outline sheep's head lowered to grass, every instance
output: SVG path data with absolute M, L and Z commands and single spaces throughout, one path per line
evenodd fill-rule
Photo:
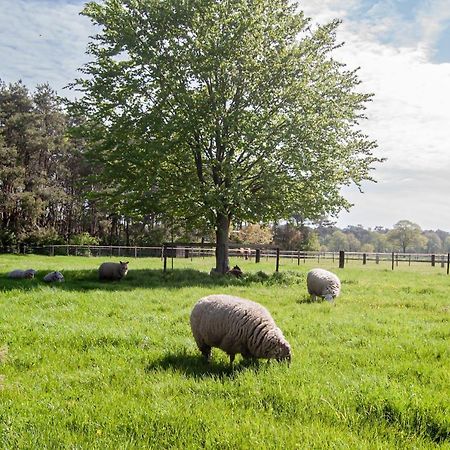
M 312 300 L 315 300 L 317 295 L 329 301 L 333 301 L 340 293 L 341 283 L 337 275 L 324 269 L 316 268 L 309 271 L 307 275 L 307 284 L 308 292 L 311 296 Z
M 211 347 L 216 347 L 226 352 L 230 357 L 230 364 L 234 362 L 235 355 L 239 353 L 245 358 L 252 357 L 291 361 L 291 348 L 281 331 L 276 325 L 268 310 L 258 303 L 245 299 L 228 295 L 219 294 L 205 297 L 199 300 L 192 310 L 190 318 L 192 333 L 199 349 L 207 360 L 211 359 Z

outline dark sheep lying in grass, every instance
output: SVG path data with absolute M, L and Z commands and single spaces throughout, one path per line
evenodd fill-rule
M 281 331 L 276 325 L 268 310 L 258 303 L 242 298 L 221 294 L 208 296 L 199 300 L 195 305 L 191 313 L 190 320 L 193 335 L 199 349 L 207 360 L 210 359 L 212 347 L 220 348 L 230 356 L 230 364 L 234 362 L 235 354 L 240 353 L 245 359 L 249 357 L 275 359 L 279 361 L 291 359 L 291 347 L 284 337 Z
M 101 264 L 99 268 L 99 280 L 108 280 L 112 281 L 116 280 L 120 280 L 127 275 L 128 269 L 128 261 L 124 262 L 120 261 L 119 263 L 107 262 Z
M 243 273 L 239 266 L 235 265 L 233 268 L 227 271 L 227 274 L 233 276 L 238 277 L 236 278 L 241 278 L 243 274 Z
M 62 273 L 57 271 L 53 271 L 44 276 L 43 281 L 48 282 L 64 282 L 64 277 Z
M 19 269 L 11 271 L 8 275 L 8 278 L 15 279 L 32 279 L 36 275 L 37 271 L 33 269 L 21 270 Z

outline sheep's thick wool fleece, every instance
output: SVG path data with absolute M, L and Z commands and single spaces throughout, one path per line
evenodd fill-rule
M 335 274 L 324 269 L 316 268 L 309 271 L 307 275 L 307 285 L 309 294 L 314 295 L 320 296 L 324 297 L 328 295 L 334 298 L 340 294 L 341 284 L 340 280 Z
M 199 300 L 192 310 L 191 317 L 191 326 L 194 337 L 200 349 L 204 345 L 212 347 L 217 347 L 230 354 L 240 353 L 244 356 L 249 356 L 267 358 L 277 357 L 281 347 L 290 348 L 281 331 L 276 325 L 268 310 L 258 303 L 245 299 L 228 295 L 210 295 Z

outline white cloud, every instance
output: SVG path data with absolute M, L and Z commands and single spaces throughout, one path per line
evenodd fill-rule
M 421 33 L 421 41 L 425 48 L 432 54 L 433 52 L 433 48 L 437 41 L 441 32 L 447 27 L 450 19 L 450 0 L 435 0 L 424 3 L 419 11 L 417 17 L 417 22 L 420 27 Z
M 86 17 L 78 15 L 85 1 L 77 0 L 70 3 L 33 0 L 0 0 L 0 56 L 1 66 L 0 77 L 3 81 L 12 82 L 22 79 L 31 90 L 38 84 L 47 82 L 61 94 L 71 95 L 66 89 L 63 93 L 62 88 L 78 76 L 77 69 L 87 62 L 87 57 L 85 53 L 88 37 L 93 31 L 90 21 Z

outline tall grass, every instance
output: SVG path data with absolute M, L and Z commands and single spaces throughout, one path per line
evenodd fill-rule
M 242 280 L 231 278 L 220 279 L 209 277 L 212 259 L 174 259 L 174 270 L 163 273 L 160 259 L 132 259 L 128 276 L 120 282 L 99 283 L 96 271 L 101 259 L 77 257 L 43 257 L 31 256 L 0 256 L 0 448 L 155 449 L 218 448 L 222 449 L 299 448 L 450 448 L 450 308 L 449 291 L 450 279 L 441 268 L 400 266 L 391 272 L 390 266 L 351 264 L 339 271 L 329 260 L 323 267 L 335 270 L 342 280 L 342 293 L 333 306 L 327 302 L 309 303 L 304 276 L 313 263 L 283 261 L 280 274 L 273 274 L 274 262 L 233 260 L 248 274 Z M 219 292 L 242 296 L 259 302 L 268 308 L 293 348 L 292 365 L 238 359 L 230 369 L 227 355 L 215 348 L 211 365 L 203 362 L 190 333 L 189 315 L 193 305 L 201 296 Z M 36 280 L 7 280 L 8 270 L 31 267 L 40 271 Z M 46 285 L 41 277 L 50 270 L 62 270 L 66 280 L 64 284 Z

